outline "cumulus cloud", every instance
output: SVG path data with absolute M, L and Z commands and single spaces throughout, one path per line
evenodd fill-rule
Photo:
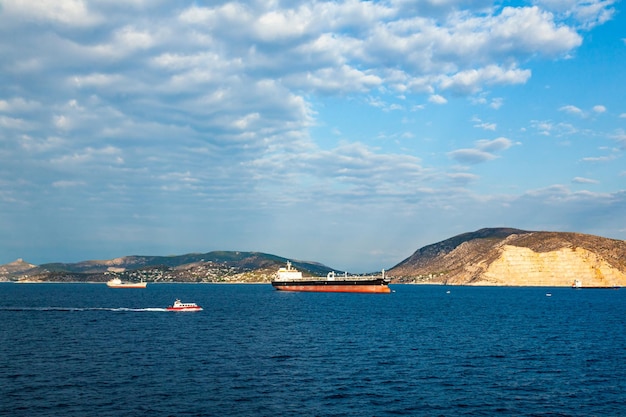
M 90 215 L 127 214 L 120 207 L 159 214 L 140 216 L 148 232 L 162 225 L 149 223 L 149 218 L 177 224 L 183 211 L 199 218 L 197 207 L 226 212 L 222 224 L 190 228 L 230 236 L 230 230 L 253 217 L 251 209 L 270 213 L 272 208 L 317 204 L 322 212 L 346 213 L 341 201 L 355 208 L 389 205 L 411 219 L 415 202 L 441 210 L 456 206 L 437 188 L 479 183 L 482 177 L 464 172 L 451 172 L 434 161 L 450 149 L 450 125 L 466 122 L 472 113 L 489 112 L 470 124 L 486 131 L 514 131 L 492 113 L 504 105 L 507 89 L 520 88 L 532 78 L 534 62 L 571 57 L 584 40 L 580 32 L 612 16 L 612 1 L 539 1 L 530 6 L 510 6 L 484 1 L 316 1 L 192 2 L 184 4 L 145 1 L 5 0 L 0 15 L 0 80 L 0 182 L 3 201 L 25 201 L 38 195 L 32 207 L 71 207 Z M 459 164 L 475 164 L 493 160 L 515 144 L 508 138 L 498 137 L 460 146 L 446 155 Z M 541 135 L 566 136 L 577 128 L 546 117 L 530 123 Z M 75 191 L 77 198 L 57 200 L 55 195 Z M 624 147 L 623 133 L 616 132 L 609 138 Z M 479 106 L 464 114 L 460 108 L 468 101 Z M 10 227 L 12 219 L 0 220 L 0 228 Z M 587 112 L 600 114 L 607 109 L 597 106 Z M 564 106 L 562 112 L 576 113 L 574 105 Z M 257 223 L 258 233 L 265 240 L 268 234 Z M 385 118 L 391 114 L 401 114 L 402 121 Z M 195 241 L 205 245 L 206 232 Z M 343 107 L 353 106 L 353 113 L 343 113 Z M 450 109 L 456 114 L 440 116 Z M 276 216 L 276 225 L 285 217 Z
M 601 105 L 597 105 L 593 107 L 593 111 L 597 113 L 603 113 L 607 110 L 605 106 Z
M 568 123 L 562 122 L 556 122 L 548 120 L 532 120 L 530 123 L 531 127 L 537 131 L 540 135 L 547 136 L 553 136 L 560 137 L 570 135 L 575 133 L 579 130 L 573 125 Z
M 493 140 L 480 140 L 476 142 L 477 148 L 486 151 L 493 152 L 498 151 L 505 150 L 511 147 L 513 143 L 509 138 L 500 137 Z
M 476 125 L 473 127 L 483 128 L 481 129 L 495 131 L 497 126 L 497 124 L 493 123 L 480 123 Z
M 584 112 L 579 108 L 575 106 L 571 105 L 567 105 L 562 107 L 558 110 L 571 114 L 580 115 L 584 115 Z
M 477 92 L 485 85 L 509 84 L 509 85 L 525 83 L 529 79 L 531 74 L 530 70 L 522 70 L 514 68 L 504 69 L 494 64 L 484 68 L 468 70 L 459 72 L 451 76 L 443 76 L 440 85 L 443 90 L 449 89 L 458 93 L 463 93 L 468 94 Z
M 429 102 L 436 104 L 445 104 L 447 103 L 447 99 L 440 95 L 431 95 L 428 100 L 429 100 Z
M 616 2 L 615 0 L 537 0 L 535 3 L 557 14 L 561 19 L 570 19 L 576 22 L 576 26 L 585 30 L 589 30 L 610 20 L 616 12 L 613 6 Z
M 510 139 L 502 137 L 492 140 L 480 140 L 475 142 L 475 147 L 473 148 L 459 149 L 448 153 L 448 156 L 461 163 L 468 164 L 476 164 L 489 161 L 498 158 L 495 152 L 503 151 L 511 147 L 513 143 Z
M 589 117 L 589 111 L 584 111 L 578 107 L 571 105 L 566 105 L 559 108 L 559 112 L 560 111 L 570 114 L 575 115 L 582 117 Z M 594 105 L 591 110 L 593 113 L 600 114 L 606 112 L 606 107 L 602 105 Z
M 97 14 L 90 11 L 87 4 L 82 0 L 62 0 L 51 2 L 43 0 L 28 1 L 16 0 L 5 0 L 2 5 L 2 11 L 9 19 L 28 20 L 73 26 L 91 26 L 98 23 L 101 19 Z

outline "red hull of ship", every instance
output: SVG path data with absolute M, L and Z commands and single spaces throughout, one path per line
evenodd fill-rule
M 276 289 L 282 291 L 309 292 L 338 292 L 361 293 L 390 293 L 391 291 L 389 287 L 385 285 L 311 285 L 295 285 L 291 284 L 287 286 L 275 286 Z

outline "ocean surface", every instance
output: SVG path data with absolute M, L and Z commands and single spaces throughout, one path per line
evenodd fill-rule
M 626 290 L 575 290 L 567 288 L 509 288 L 391 285 L 392 294 L 285 293 L 274 290 L 270 285 L 198 284 L 149 284 L 146 289 L 110 289 L 102 284 L 22 284 L 0 283 L 0 416 L 289 416 L 626 416 Z M 203 306 L 204 312 L 176 313 L 163 311 L 176 298 Z

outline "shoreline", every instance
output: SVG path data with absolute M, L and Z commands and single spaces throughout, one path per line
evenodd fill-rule
M 616 290 L 622 288 L 621 286 L 591 287 L 585 287 L 573 288 L 569 285 L 558 286 L 552 285 L 518 285 L 496 284 L 491 285 L 487 284 L 455 284 L 433 283 L 391 283 L 388 285 L 397 286 L 401 285 L 420 286 L 458 287 L 465 287 L 488 288 L 495 287 L 522 288 L 566 288 L 586 290 L 591 289 L 609 289 Z M 183 284 L 186 285 L 271 285 L 271 282 L 192 282 L 176 281 L 174 282 L 148 282 L 148 286 L 159 285 Z M 106 286 L 106 282 L 80 281 L 0 281 L 0 284 L 78 284 L 101 285 Z M 133 288 L 136 289 L 146 289 L 144 288 Z

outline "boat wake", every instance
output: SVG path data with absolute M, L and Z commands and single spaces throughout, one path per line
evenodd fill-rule
M 0 311 L 34 311 L 49 312 L 47 311 L 56 312 L 71 312 L 94 311 L 128 312 L 164 312 L 168 311 L 164 308 L 113 308 L 91 307 L 0 307 Z

